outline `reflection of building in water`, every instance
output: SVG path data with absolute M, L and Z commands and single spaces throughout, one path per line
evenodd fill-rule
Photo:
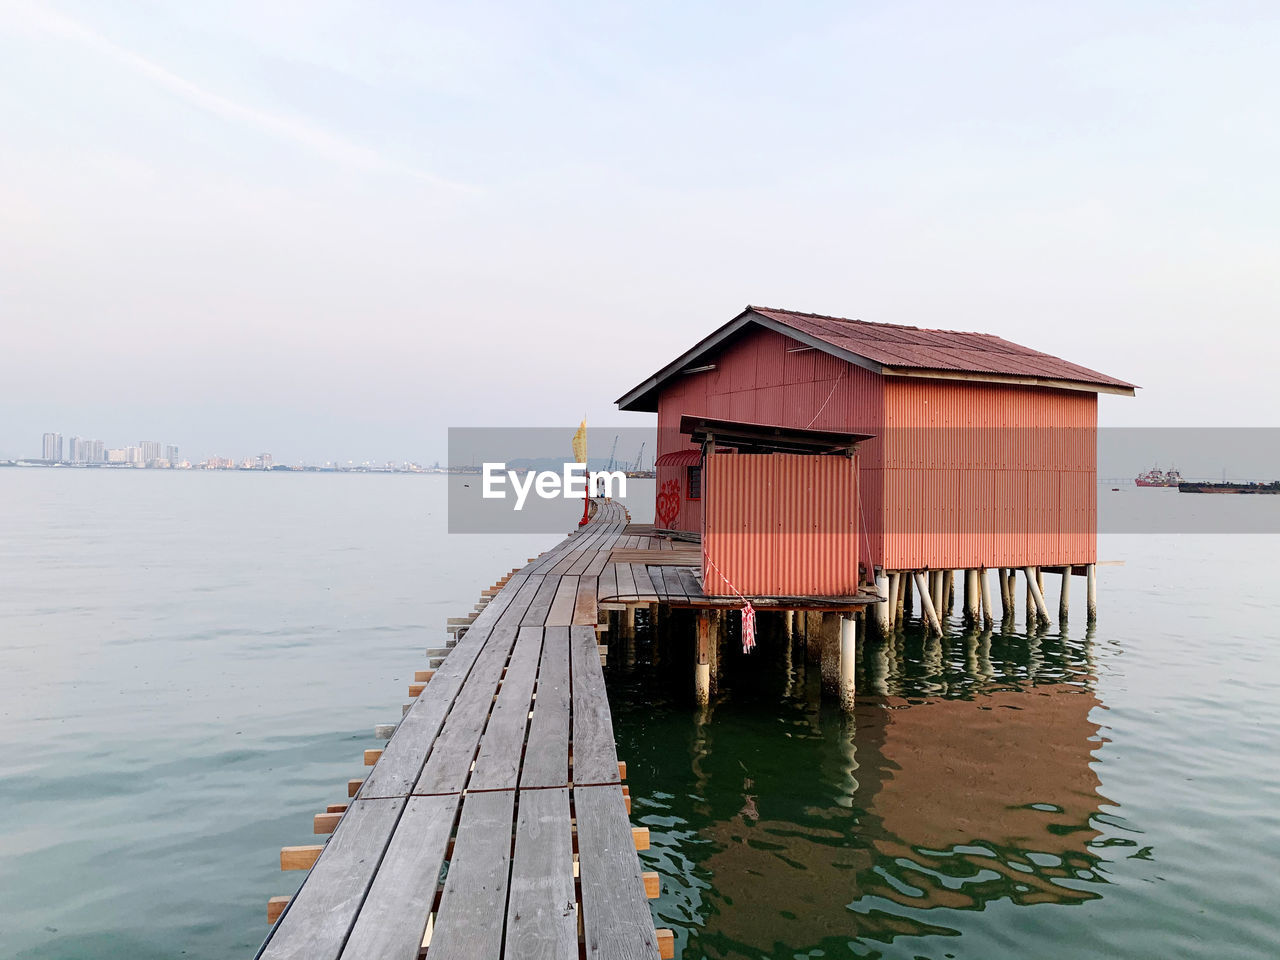
M 1090 765 L 1098 727 L 1089 717 L 1098 700 L 1090 689 L 1066 683 L 1049 683 L 1020 690 L 999 689 L 969 699 L 913 702 L 894 697 L 862 705 L 834 749 L 831 736 L 797 743 L 790 762 L 777 767 L 791 772 L 791 782 L 775 782 L 748 762 L 738 814 L 718 819 L 700 832 L 719 849 L 703 860 L 718 907 L 699 943 L 712 956 L 734 955 L 739 947 L 758 951 L 776 944 L 815 945 L 827 937 L 880 939 L 947 931 L 943 917 L 922 919 L 919 910 L 941 909 L 981 910 L 994 901 L 1071 904 L 1096 898 L 1091 818 L 1097 813 L 1099 780 Z M 847 795 L 799 797 L 816 783 L 837 784 L 847 782 Z M 820 776 L 795 777 L 798 763 L 817 762 Z

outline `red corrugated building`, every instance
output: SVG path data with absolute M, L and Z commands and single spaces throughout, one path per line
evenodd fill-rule
M 697 446 L 680 429 L 681 416 L 697 416 L 791 428 L 854 432 L 874 436 L 860 448 L 859 512 L 865 536 L 860 539 L 864 566 L 889 572 L 1090 566 L 1096 562 L 1096 435 L 1098 394 L 1134 395 L 1135 385 L 990 335 L 881 324 L 751 306 L 618 400 L 621 410 L 655 412 L 658 417 L 656 526 L 700 535 L 703 519 L 698 490 L 690 485 L 698 470 Z

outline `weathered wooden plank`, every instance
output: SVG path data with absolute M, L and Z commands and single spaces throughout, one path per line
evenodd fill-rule
M 387 958 L 416 958 L 435 897 L 441 871 L 460 800 L 459 794 L 409 798 L 341 955 L 344 960 L 383 960 Z
M 514 623 L 501 622 L 495 627 L 436 739 L 413 790 L 413 794 L 426 794 L 459 792 L 465 787 L 473 759 L 491 708 L 495 691 L 518 630 Z
M 494 704 L 480 744 L 474 770 L 467 785 L 468 790 L 513 789 L 517 786 L 525 735 L 543 641 L 543 627 L 521 627 L 497 698 Z
M 552 602 L 561 582 L 558 577 L 549 575 L 543 578 L 536 595 L 521 621 L 521 625 L 540 626 L 544 624 Z
M 659 960 L 656 932 L 646 898 L 643 878 L 620 786 L 574 787 L 573 798 L 577 828 L 586 957 L 613 960 Z
M 548 627 L 545 631 L 534 706 L 520 781 L 520 787 L 551 787 L 567 785 L 569 780 L 570 686 L 569 627 Z
M 338 957 L 405 803 L 403 799 L 357 800 L 351 806 L 285 913 L 272 931 L 260 955 L 265 960 L 327 960 Z
M 617 597 L 619 593 L 617 570 L 616 564 L 609 563 L 605 566 L 598 578 L 598 597 L 603 600 Z
M 657 567 L 649 566 L 649 572 L 652 579 L 654 571 L 658 571 L 658 575 L 662 578 L 666 594 L 671 598 L 677 600 L 685 599 L 686 595 L 679 579 L 678 572 L 675 568 L 667 567 Z
M 661 573 L 662 568 L 656 566 L 646 565 L 644 569 L 646 574 L 654 588 L 655 595 L 658 596 L 660 601 L 665 601 L 668 597 L 668 593 L 666 585 Z
M 620 779 L 610 711 L 594 628 L 587 626 L 573 626 L 570 633 L 572 705 L 573 783 L 578 784 L 616 783 Z
M 616 563 L 638 563 L 667 566 L 701 566 L 701 549 L 697 547 L 682 547 L 670 549 L 631 549 L 615 547 L 610 552 L 611 560 Z
M 519 794 L 514 857 L 512 864 L 504 956 L 513 960 L 578 960 L 578 949 L 569 789 L 523 790 Z
M 679 578 L 682 587 L 687 597 L 695 599 L 700 598 L 704 596 L 702 585 L 697 580 L 694 570 L 688 567 L 676 568 L 676 573 Z
M 596 577 L 581 577 L 578 582 L 572 619 L 574 624 L 595 626 L 599 616 L 597 595 L 598 583 Z
M 506 911 L 515 801 L 515 790 L 467 794 L 464 801 L 457 837 L 428 953 L 432 960 L 491 960 L 501 956 L 503 928 L 502 919 Z
M 562 576 L 558 588 L 547 615 L 546 626 L 566 626 L 572 624 L 579 578 L 570 576 Z
M 649 575 L 646 566 L 638 564 L 632 564 L 631 567 L 632 574 L 636 587 L 637 596 L 649 596 L 654 597 L 658 596 L 658 592 Z
M 615 577 L 616 596 L 626 599 L 636 597 L 636 587 L 630 564 L 625 563 L 615 563 L 610 565 Z

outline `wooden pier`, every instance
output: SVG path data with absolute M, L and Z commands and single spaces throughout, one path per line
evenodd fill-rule
M 281 867 L 311 869 L 294 898 L 276 898 L 268 911 L 275 924 L 257 956 L 266 960 L 432 960 L 518 958 L 625 960 L 671 956 L 671 932 L 655 930 L 648 903 L 658 892 L 658 876 L 642 873 L 637 851 L 648 847 L 648 829 L 631 827 L 625 771 L 616 750 L 597 637 L 598 606 L 602 578 L 609 572 L 609 596 L 635 567 L 611 562 L 615 549 L 640 547 L 638 535 L 627 535 L 627 513 L 618 503 L 598 502 L 591 522 L 498 584 L 473 620 L 451 625 L 461 636 L 435 669 L 419 672 L 411 692 L 416 695 L 382 751 L 367 751 L 368 777 L 349 783 L 350 800 L 316 816 L 315 831 L 333 833 L 324 845 L 283 848 Z M 664 594 L 690 590 L 678 575 Z

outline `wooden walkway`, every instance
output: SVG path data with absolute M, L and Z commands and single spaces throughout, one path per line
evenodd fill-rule
M 326 845 L 283 849 L 281 867 L 311 867 L 299 892 L 287 902 L 258 955 L 266 960 L 433 960 L 517 958 L 624 960 L 670 956 L 670 931 L 656 932 L 646 898 L 657 895 L 657 875 L 643 875 L 636 851 L 647 846 L 647 830 L 631 828 L 624 767 L 618 760 L 596 633 L 599 580 L 628 523 L 622 506 L 604 501 L 588 524 L 508 578 L 466 630 L 409 707 L 366 779 L 352 782 L 353 800 L 317 817 L 316 832 L 336 824 Z

